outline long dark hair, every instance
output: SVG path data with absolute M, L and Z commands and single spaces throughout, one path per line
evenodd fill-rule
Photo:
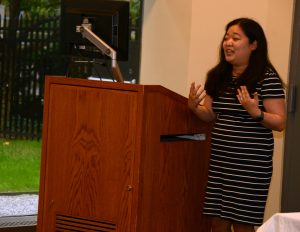
M 242 30 L 248 38 L 250 43 L 257 42 L 257 48 L 251 53 L 248 66 L 240 76 L 236 80 L 236 84 L 238 88 L 241 85 L 246 85 L 250 93 L 255 92 L 255 88 L 256 84 L 264 78 L 265 74 L 267 68 L 269 68 L 278 75 L 277 71 L 271 63 L 268 56 L 268 50 L 267 41 L 263 30 L 261 26 L 255 21 L 251 19 L 247 18 L 239 18 L 229 22 L 226 26 L 225 34 L 231 26 L 235 25 L 239 25 Z M 222 95 L 226 89 L 232 77 L 232 65 L 225 60 L 225 56 L 222 44 L 223 44 L 224 37 L 223 37 L 220 48 L 219 57 L 219 63 L 208 72 L 206 81 L 205 86 L 206 91 L 212 98 Z

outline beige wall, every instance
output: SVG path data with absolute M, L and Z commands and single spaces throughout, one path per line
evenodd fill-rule
M 175 0 L 146 0 L 144 3 L 144 16 L 143 21 L 142 44 L 141 73 L 140 81 L 144 84 L 159 84 L 167 87 L 177 92 L 185 93 L 185 88 L 187 84 L 189 60 L 191 29 L 191 8 L 192 2 L 189 0 L 185 1 Z
M 293 0 L 229 0 L 225 1 L 213 0 L 208 1 L 200 0 L 144 0 L 144 17 L 142 37 L 142 48 L 140 82 L 142 84 L 156 84 L 164 86 L 182 95 L 187 96 L 190 83 L 194 81 L 202 84 L 205 80 L 205 73 L 217 62 L 218 50 L 221 38 L 223 36 L 225 24 L 232 19 L 239 17 L 250 17 L 256 19 L 264 28 L 269 43 L 270 57 L 283 79 L 287 82 L 288 74 L 289 55 L 293 8 Z M 280 211 L 283 147 L 284 141 L 282 133 L 276 133 L 274 161 L 274 173 L 270 189 L 270 193 L 266 209 L 265 220 L 273 214 Z

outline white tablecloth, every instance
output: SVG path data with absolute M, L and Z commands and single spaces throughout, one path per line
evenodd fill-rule
M 278 213 L 274 215 L 261 226 L 257 229 L 257 232 L 300 232 L 300 213 L 297 212 L 293 213 Z

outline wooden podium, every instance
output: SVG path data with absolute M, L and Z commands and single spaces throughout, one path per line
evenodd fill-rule
M 163 232 L 208 232 L 209 222 L 201 215 L 206 184 L 210 145 L 210 131 L 211 125 L 204 123 L 197 119 L 187 106 L 187 99 L 161 86 L 117 83 L 58 77 L 46 77 L 44 103 L 42 153 L 37 232 L 68 231 Z

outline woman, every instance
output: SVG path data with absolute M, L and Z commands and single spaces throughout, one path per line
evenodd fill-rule
M 192 82 L 189 97 L 189 108 L 202 120 L 208 122 L 215 121 L 212 133 L 211 156 L 206 194 L 204 206 L 204 213 L 212 218 L 212 232 L 224 232 L 231 231 L 231 227 L 237 232 L 254 232 L 254 227 L 262 224 L 265 206 L 272 173 L 272 159 L 274 142 L 272 130 L 281 131 L 285 128 L 285 95 L 283 89 L 283 84 L 277 72 L 268 58 L 267 42 L 263 30 L 259 24 L 252 19 L 244 18 L 239 18 L 230 22 L 227 26 L 220 50 L 220 59 L 218 64 L 208 72 L 205 88 Z

